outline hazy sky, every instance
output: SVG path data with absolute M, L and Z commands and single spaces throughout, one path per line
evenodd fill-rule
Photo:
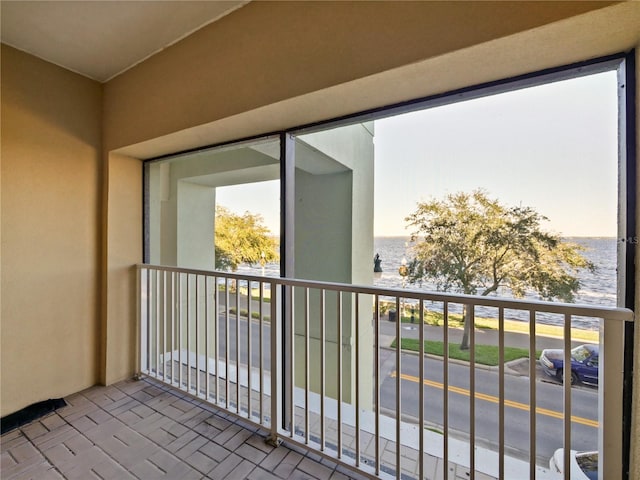
M 459 103 L 378 121 L 375 132 L 376 182 L 375 235 L 404 235 L 404 217 L 414 210 L 417 201 L 443 197 L 449 193 L 482 188 L 505 204 L 531 206 L 550 219 L 547 229 L 569 236 L 616 236 L 617 182 L 617 85 L 615 71 Z M 394 195 L 383 194 L 393 189 Z
M 414 210 L 418 201 L 441 198 L 450 193 L 481 188 L 505 204 L 530 206 L 550 219 L 543 227 L 566 236 L 616 236 L 617 218 L 617 84 L 615 71 L 599 74 L 454 104 L 375 121 L 375 235 L 407 235 L 404 218 Z M 261 213 L 272 231 L 278 232 L 279 186 L 277 181 L 218 189 L 217 201 L 237 212 L 251 211 Z
M 280 230 L 279 223 L 280 207 L 279 203 L 280 193 L 280 184 L 279 180 L 275 180 L 242 185 L 238 185 L 216 188 L 216 203 L 224 206 L 228 208 L 233 212 L 241 214 L 247 211 L 253 213 L 257 213 L 263 216 L 264 224 L 270 229 L 273 234 L 279 234 Z

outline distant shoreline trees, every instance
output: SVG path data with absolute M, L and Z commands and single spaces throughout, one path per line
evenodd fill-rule
M 242 215 L 232 213 L 228 208 L 221 206 L 216 206 L 215 217 L 215 269 L 220 270 L 227 270 L 236 271 L 239 265 L 243 263 L 253 265 L 264 262 L 268 263 L 278 260 L 279 256 L 277 240 L 271 236 L 269 229 L 263 223 L 263 216 L 246 212 Z
M 416 210 L 404 219 L 410 228 L 413 257 L 409 264 L 409 281 L 416 284 L 426 279 L 434 282 L 438 290 L 485 296 L 502 289 L 508 289 L 515 298 L 523 297 L 528 288 L 534 290 L 545 300 L 557 299 L 572 302 L 581 285 L 576 274 L 582 269 L 596 268 L 580 254 L 585 248 L 562 240 L 558 235 L 543 231 L 541 224 L 546 218 L 530 207 L 508 207 L 489 197 L 485 191 L 476 190 L 470 193 L 461 192 L 448 195 L 445 199 L 418 203 Z M 461 348 L 468 348 L 469 320 L 470 312 L 466 309 L 465 326 Z

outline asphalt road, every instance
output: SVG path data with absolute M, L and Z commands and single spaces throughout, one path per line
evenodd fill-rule
M 401 410 L 406 421 L 419 418 L 419 356 L 412 354 L 401 354 L 401 376 L 397 375 L 395 351 L 385 350 L 381 352 L 382 373 L 381 400 L 383 407 L 395 410 L 396 387 L 399 383 L 401 391 Z M 537 409 L 536 422 L 536 452 L 537 464 L 546 465 L 554 451 L 562 446 L 563 430 L 563 390 L 561 385 L 539 381 L 534 383 L 536 390 Z M 505 375 L 505 443 L 507 451 L 510 455 L 528 460 L 530 448 L 529 378 L 515 375 Z M 477 367 L 474 372 L 476 393 L 475 408 L 475 434 L 477 444 L 497 450 L 499 438 L 499 391 L 497 371 Z M 471 422 L 470 410 L 471 404 L 469 389 L 470 381 L 470 367 L 450 362 L 449 374 L 448 422 L 450 435 L 468 440 Z M 572 388 L 572 448 L 579 450 L 597 450 L 597 418 L 598 402 L 596 389 L 582 389 Z M 424 411 L 426 426 L 442 431 L 444 423 L 443 361 L 432 358 L 425 358 Z
M 401 390 L 401 409 L 404 421 L 416 421 L 419 417 L 419 355 L 407 353 L 401 356 L 401 374 L 398 379 L 395 350 L 382 347 L 380 362 L 382 370 L 380 392 L 382 407 L 395 412 L 396 388 L 399 382 Z M 536 427 L 536 462 L 546 466 L 553 452 L 562 446 L 563 430 L 563 387 L 540 373 L 535 383 L 537 404 Z M 505 442 L 507 454 L 528 460 L 530 448 L 529 390 L 530 382 L 527 376 L 508 374 L 505 378 Z M 498 394 L 499 382 L 497 368 L 491 369 L 476 367 L 475 374 L 476 399 L 475 404 L 475 433 L 477 445 L 497 450 L 499 418 Z M 470 369 L 468 364 L 449 362 L 449 397 L 448 411 L 449 433 L 454 437 L 468 440 L 470 428 Z M 572 448 L 579 450 L 597 450 L 597 417 L 598 407 L 597 388 L 587 387 L 574 388 L 572 390 Z M 439 359 L 428 357 L 423 360 L 425 369 L 424 402 L 425 421 L 427 426 L 442 431 L 444 422 L 443 362 Z M 228 320 L 230 364 L 236 363 L 236 327 L 235 316 L 230 315 Z M 265 321 L 262 334 L 264 369 L 270 371 L 270 325 Z M 259 367 L 259 323 L 254 320 L 251 324 L 253 354 L 251 362 L 253 368 Z M 240 363 L 247 365 L 247 320 L 240 320 Z M 221 315 L 219 325 L 219 357 L 222 361 L 225 355 L 226 319 Z

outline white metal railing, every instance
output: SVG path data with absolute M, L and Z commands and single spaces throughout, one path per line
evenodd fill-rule
M 632 311 L 625 309 L 398 290 L 147 265 L 138 265 L 139 334 L 138 371 L 269 430 L 272 443 L 283 439 L 310 449 L 371 477 L 454 479 L 461 470 L 474 479 L 477 471 L 494 478 L 553 478 L 548 469 L 550 452 L 564 446 L 564 463 L 568 465 L 571 449 L 596 448 L 600 453 L 600 478 L 621 478 L 623 322 L 634 320 Z M 539 377 L 536 351 L 551 345 L 564 348 L 564 366 L 571 363 L 572 320 L 577 317 L 600 319 L 600 388 L 571 388 L 571 371 L 565 368 L 563 385 L 532 380 Z M 453 361 L 450 346 L 437 358 L 425 354 L 425 340 L 437 340 L 447 347 L 460 332 L 449 325 L 465 306 L 475 328 L 480 322 L 478 311 L 497 319 L 497 331 L 469 329 L 469 362 Z M 524 376 L 506 374 L 512 368 L 505 364 L 511 346 L 517 344 L 527 350 L 528 365 Z M 538 335 L 537 315 L 555 316 L 563 326 L 561 339 Z M 498 349 L 497 367 L 486 368 L 476 363 L 485 342 Z M 525 334 L 509 333 L 505 321 L 524 314 L 530 319 Z M 400 348 L 406 338 L 417 343 L 417 352 L 410 354 Z M 441 317 L 442 326 L 424 326 L 428 316 Z

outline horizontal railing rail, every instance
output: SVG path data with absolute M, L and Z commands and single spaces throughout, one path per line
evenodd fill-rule
M 568 465 L 573 450 L 593 449 L 600 452 L 599 469 L 608 475 L 621 469 L 622 409 L 622 361 L 624 322 L 633 321 L 633 312 L 628 309 L 394 289 L 138 264 L 138 370 L 269 431 L 272 443 L 283 439 L 308 448 L 370 477 L 455 479 L 458 474 L 474 478 L 478 472 L 493 478 L 553 478 L 555 465 Z M 574 370 L 571 350 L 578 342 L 572 324 L 576 317 L 591 319 L 599 334 L 592 333 L 591 343 L 599 347 L 600 356 L 591 360 L 591 373 Z M 539 335 L 540 317 L 560 325 L 559 339 Z M 508 319 L 526 320 L 525 333 L 507 332 Z M 479 312 L 494 319 L 495 330 L 478 329 Z M 458 350 L 461 323 L 467 323 L 468 350 Z M 572 385 L 572 380 L 597 385 L 592 387 Z M 548 352 L 542 362 L 536 360 L 542 349 Z
M 425 300 L 481 306 L 511 308 L 519 310 L 533 310 L 546 313 L 569 313 L 574 316 L 587 316 L 609 320 L 632 321 L 634 317 L 634 312 L 627 308 L 582 304 L 518 299 L 461 294 L 456 294 L 410 289 L 394 289 L 379 287 L 335 283 L 331 282 L 240 274 L 229 272 L 144 264 L 140 264 L 136 268 L 141 269 L 149 268 L 158 271 L 188 274 L 268 283 L 274 282 L 281 285 L 315 288 L 320 288 L 331 291 L 339 291 L 384 296 L 400 296 L 404 298 L 417 300 L 421 299 Z

